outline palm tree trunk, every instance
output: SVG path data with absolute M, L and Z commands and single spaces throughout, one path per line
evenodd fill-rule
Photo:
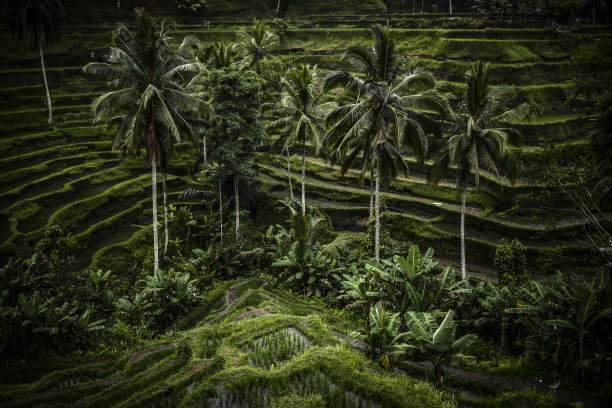
M 449 0 L 449 14 L 452 14 L 452 0 Z
M 424 10 L 424 0 L 422 0 L 421 5 L 421 14 Z
M 292 202 L 294 200 L 294 196 L 292 186 L 292 180 L 290 162 L 290 154 L 288 146 L 286 150 L 287 158 L 287 165 L 288 179 L 290 194 L 290 198 Z
M 301 185 L 302 207 L 302 215 L 305 215 L 306 210 L 305 189 L 305 135 L 303 135 L 302 140 L 302 164 Z
M 461 250 L 461 269 L 462 279 L 466 279 L 466 272 L 465 249 L 465 213 L 467 190 L 467 180 L 463 187 L 462 199 L 461 214 L 460 228 Z
M 164 235 L 165 233 L 164 242 L 164 249 L 162 253 L 162 257 L 166 255 L 168 246 L 169 239 L 168 224 L 168 216 L 167 195 L 167 191 L 166 182 L 167 174 L 164 162 L 162 170 L 162 182 L 163 194 L 164 216 Z
M 117 8 L 120 8 L 120 0 L 117 0 Z
M 239 241 L 240 235 L 239 236 L 240 222 L 240 216 L 239 197 L 238 182 L 238 178 L 237 174 L 234 174 L 234 184 L 235 202 L 236 220 L 235 227 L 236 241 Z
M 377 152 L 376 163 L 375 200 L 375 254 L 375 258 L 378 262 L 380 259 L 380 198 L 379 200 L 380 192 L 380 151 Z
M 373 171 L 370 171 L 370 197 L 369 212 L 369 216 L 370 220 L 373 217 L 374 213 L 374 176 Z
M 221 244 L 223 241 L 223 213 L 222 192 L 222 179 L 220 176 L 219 181 L 219 203 L 220 223 L 220 236 Z
M 277 6 L 276 10 L 275 15 L 278 15 L 281 3 L 281 0 L 278 0 L 277 5 Z
M 48 115 L 49 113 L 48 124 L 52 125 L 53 121 L 52 108 L 51 100 L 48 85 L 44 60 L 42 48 L 42 43 L 43 42 L 39 43 L 39 50 L 42 69 L 44 84 L 46 93 L 48 108 Z
M 152 166 L 152 199 L 153 221 L 153 230 L 154 252 L 154 272 L 159 269 L 159 252 L 157 217 L 157 159 L 154 150 L 152 150 L 151 164 Z

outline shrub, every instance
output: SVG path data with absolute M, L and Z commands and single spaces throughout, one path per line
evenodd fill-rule
M 511 242 L 507 242 L 505 238 L 502 238 L 496 250 L 494 260 L 494 265 L 497 271 L 499 283 L 505 285 L 515 280 L 522 282 L 528 280 L 528 275 L 526 269 L 526 247 L 515 238 Z

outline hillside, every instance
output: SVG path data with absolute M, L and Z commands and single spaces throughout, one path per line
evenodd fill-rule
M 47 52 L 48 75 L 57 119 L 51 130 L 43 123 L 46 113 L 35 51 L 23 52 L 24 44 L 2 35 L 5 65 L 1 71 L 3 104 L 0 118 L 4 131 L 1 143 L 2 190 L 0 196 L 4 208 L 0 220 L 4 231 L 1 251 L 3 260 L 32 246 L 47 225 L 59 224 L 72 234 L 82 247 L 78 268 L 105 263 L 105 253 L 113 254 L 113 263 L 123 263 L 115 255 L 146 239 L 150 188 L 144 160 L 120 160 L 120 155 L 110 150 L 111 133 L 102 126 L 92 126 L 89 105 L 105 88 L 104 84 L 85 77 L 79 69 L 88 62 L 102 57 L 108 45 L 111 27 L 75 28 Z M 541 156 L 541 140 L 553 141 L 559 150 L 582 148 L 586 112 L 584 107 L 564 104 L 571 90 L 565 82 L 577 74 L 570 62 L 575 46 L 593 38 L 610 34 L 607 26 L 579 28 L 570 35 L 558 34 L 546 28 L 426 29 L 393 29 L 399 51 L 405 58 L 406 69 L 418 67 L 427 69 L 449 86 L 461 89 L 463 75 L 474 58 L 490 61 L 495 85 L 509 85 L 516 91 L 516 100 L 529 102 L 532 107 L 529 120 L 520 125 L 525 141 L 526 164 Z M 556 269 L 549 259 L 560 253 L 576 257 L 591 256 L 573 238 L 582 228 L 579 220 L 531 208 L 529 202 L 509 214 L 515 198 L 541 191 L 541 182 L 527 166 L 516 183 L 500 182 L 491 174 L 482 173 L 480 190 L 470 191 L 466 223 L 470 261 L 475 274 L 489 273 L 496 244 L 501 237 L 519 238 L 527 245 L 529 266 L 535 271 Z M 455 265 L 458 241 L 458 200 L 452 187 L 453 175 L 437 187 L 426 185 L 427 162 L 424 166 L 411 166 L 409 175 L 394 182 L 384 192 L 391 215 L 399 221 L 393 225 L 393 236 L 401 240 L 427 243 Z M 307 196 L 331 217 L 337 228 L 360 232 L 367 219 L 368 181 L 360 188 L 356 172 L 350 172 L 341 179 L 338 172 L 309 148 Z M 346 68 L 339 58 L 348 47 L 365 45 L 369 40 L 367 24 L 378 21 L 374 18 L 337 23 L 335 27 L 300 28 L 297 21 L 282 37 L 281 56 L 290 53 L 295 61 L 318 65 L 323 77 L 331 70 Z M 180 193 L 188 188 L 199 188 L 189 175 L 195 173 L 198 160 L 186 149 L 174 162 L 169 182 L 171 202 L 181 202 Z M 209 29 L 191 25 L 178 27 L 175 37 L 192 34 L 204 41 L 228 41 L 233 39 L 237 26 L 223 27 L 223 21 L 217 21 Z M 262 187 L 283 198 L 286 177 L 278 168 L 280 157 L 272 156 L 260 164 Z M 294 157 L 294 171 L 300 170 L 298 160 Z

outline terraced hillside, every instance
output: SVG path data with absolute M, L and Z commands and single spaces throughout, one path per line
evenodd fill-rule
M 566 404 L 582 400 L 586 407 L 600 407 L 563 389 L 550 396 L 549 386 L 541 382 L 472 372 L 456 367 L 446 367 L 445 387 L 438 389 L 423 380 L 432 373 L 425 363 L 402 363 L 389 372 L 363 355 L 364 344 L 353 340 L 345 342 L 345 334 L 354 327 L 343 315 L 316 304 L 301 301 L 261 279 L 226 282 L 209 298 L 208 307 L 202 306 L 177 325 L 183 330 L 152 343 L 143 343 L 113 359 L 93 361 L 79 360 L 49 362 L 4 370 L 0 387 L 0 397 L 4 407 L 70 406 L 75 407 L 141 406 L 270 407 L 450 407 L 554 407 L 556 401 Z
M 111 133 L 101 126 L 92 125 L 88 104 L 105 89 L 105 85 L 84 76 L 79 69 L 87 62 L 101 58 L 109 45 L 111 26 L 72 27 L 61 43 L 49 49 L 47 61 L 55 121 L 52 128 L 47 127 L 44 96 L 35 52 L 21 52 L 24 46 L 5 35 L 0 37 L 0 44 L 5 51 L 0 76 L 0 123 L 3 130 L 0 142 L 0 196 L 1 262 L 18 253 L 26 254 L 47 226 L 59 224 L 72 234 L 81 247 L 78 269 L 113 259 L 116 264 L 108 265 L 121 270 L 121 257 L 137 247 L 137 243 L 149 241 L 150 199 L 149 168 L 143 157 L 126 159 L 110 149 Z M 521 125 L 527 147 L 524 154 L 536 160 L 540 152 L 540 140 L 544 138 L 572 149 L 582 147 L 585 113 L 581 107 L 571 107 L 563 103 L 569 91 L 565 82 L 576 74 L 569 60 L 576 46 L 594 36 L 610 35 L 609 27 L 584 27 L 566 36 L 546 28 L 510 29 L 398 29 L 393 31 L 407 68 L 419 66 L 428 69 L 450 86 L 459 88 L 469 61 L 479 58 L 492 63 L 494 84 L 514 86 L 518 99 L 530 102 L 534 107 L 531 119 Z M 481 190 L 469 192 L 467 224 L 468 258 L 473 272 L 489 273 L 494 247 L 501 237 L 519 237 L 528 247 L 528 264 L 537 269 L 552 270 L 559 254 L 578 258 L 591 256 L 590 252 L 576 244 L 575 237 L 581 227 L 577 220 L 546 211 L 525 207 L 511 215 L 500 215 L 513 206 L 517 196 L 540 190 L 539 181 L 527 167 L 519 184 L 499 183 L 492 175 L 484 174 Z M 423 168 L 413 164 L 408 178 L 398 179 L 383 192 L 392 217 L 401 222 L 393 223 L 393 237 L 433 246 L 452 265 L 457 257 L 459 204 L 454 193 L 452 172 L 438 187 L 426 186 L 425 179 L 428 163 Z M 349 16 L 317 16 L 304 19 L 329 22 L 324 27 L 298 28 L 301 22 L 294 22 L 283 38 L 279 54 L 295 54 L 298 62 L 317 64 L 322 71 L 347 68 L 340 58 L 346 47 L 366 44 L 371 40 L 365 24 L 385 17 L 360 18 Z M 307 199 L 329 214 L 338 230 L 364 230 L 368 212 L 369 185 L 359 186 L 355 171 L 340 179 L 338 171 L 309 148 Z M 171 202 L 181 202 L 180 193 L 195 183 L 189 174 L 195 172 L 198 158 L 186 146 L 179 154 L 169 180 Z M 261 181 L 264 189 L 279 197 L 287 197 L 286 176 L 279 168 L 283 160 L 275 155 L 261 160 Z M 219 18 L 208 28 L 190 25 L 180 26 L 175 35 L 195 34 L 203 41 L 233 40 L 237 22 L 227 24 Z M 455 17 L 454 25 L 469 24 L 471 17 Z M 440 18 L 433 15 L 423 17 L 436 21 Z M 294 155 L 294 171 L 300 165 Z

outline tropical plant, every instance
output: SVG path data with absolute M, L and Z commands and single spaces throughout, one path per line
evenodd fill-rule
M 268 132 L 279 135 L 273 144 L 273 148 L 280 148 L 288 151 L 290 146 L 296 142 L 301 142 L 302 148 L 302 166 L 301 185 L 302 215 L 306 215 L 305 182 L 306 177 L 305 173 L 306 139 L 314 141 L 317 155 L 321 146 L 323 129 L 322 125 L 326 113 L 333 107 L 333 103 L 325 102 L 322 93 L 315 92 L 318 84 L 316 67 L 312 68 L 303 64 L 298 68 L 291 69 L 281 81 L 282 93 L 278 102 L 274 104 L 266 104 L 261 108 L 272 111 L 274 119 L 267 127 Z
M 211 106 L 216 118 L 215 124 L 209 131 L 215 150 L 218 167 L 216 173 L 220 184 L 220 196 L 223 182 L 227 177 L 233 177 L 235 211 L 235 233 L 236 241 L 240 241 L 240 191 L 239 186 L 253 180 L 256 170 L 253 162 L 256 150 L 266 138 L 266 132 L 259 115 L 260 99 L 260 92 L 263 81 L 255 73 L 248 71 L 240 71 L 235 65 L 206 72 L 201 79 L 203 87 L 210 90 Z
M 416 70 L 404 76 L 400 75 L 400 61 L 395 51 L 395 43 L 390 37 L 390 31 L 376 24 L 371 29 L 375 45 L 370 49 L 351 48 L 344 53 L 343 59 L 351 64 L 354 70 L 363 73 L 363 77 L 344 72 L 334 72 L 327 77 L 324 88 L 326 92 L 340 87 L 355 98 L 353 102 L 340 105 L 327 116 L 326 125 L 329 129 L 325 141 L 334 160 L 343 160 L 342 171 L 346 171 L 362 156 L 362 178 L 367 169 L 375 168 L 375 184 L 374 201 L 376 225 L 375 236 L 375 258 L 380 261 L 379 248 L 380 226 L 379 200 L 381 180 L 387 182 L 395 178 L 399 170 L 407 171 L 407 166 L 401 155 L 401 148 L 408 147 L 418 156 L 422 158 L 427 148 L 426 135 L 427 130 L 435 130 L 434 121 L 425 114 L 421 113 L 421 109 L 442 113 L 444 109 L 442 104 L 434 94 L 421 92 L 434 86 L 433 78 L 423 71 Z
M 449 293 L 455 282 L 455 271 L 450 267 L 445 268 L 439 278 L 432 273 L 433 268 L 438 264 L 432 260 L 434 251 L 430 248 L 421 256 L 418 246 L 412 245 L 406 258 L 398 256 L 394 257 L 393 261 L 383 260 L 372 265 L 368 264 L 366 268 L 371 270 L 376 276 L 381 287 L 382 299 L 403 317 L 408 310 L 423 312 L 439 309 L 447 305 Z M 407 324 L 402 318 L 402 325 Z
M 159 268 L 157 218 L 157 163 L 160 162 L 163 176 L 165 235 L 164 254 L 167 248 L 168 238 L 166 191 L 166 171 L 167 159 L 174 143 L 179 143 L 183 137 L 194 141 L 194 131 L 187 118 L 189 113 L 196 115 L 201 111 L 208 111 L 208 104 L 197 96 L 186 92 L 183 83 L 186 76 L 194 76 L 200 69 L 191 60 L 198 46 L 197 38 L 187 35 L 179 46 L 173 48 L 168 32 L 172 28 L 165 19 L 159 26 L 146 12 L 137 15 L 134 33 L 122 24 L 113 32 L 113 42 L 115 46 L 111 48 L 111 55 L 119 64 L 91 63 L 83 68 L 84 72 L 101 76 L 109 80 L 109 84 L 117 89 L 98 97 L 92 105 L 95 122 L 106 120 L 108 124 L 117 126 L 113 142 L 113 149 L 124 148 L 133 153 L 138 152 L 141 147 L 145 146 L 151 163 L 152 177 L 153 232 L 154 242 L 154 270 Z
M 521 287 L 518 293 L 518 306 L 507 311 L 517 314 L 519 320 L 528 332 L 528 336 L 520 341 L 529 357 L 538 359 L 546 364 L 552 361 L 555 372 L 560 371 L 568 373 L 572 376 L 578 375 L 586 386 L 588 378 L 596 377 L 603 380 L 609 367 L 609 362 L 605 356 L 609 356 L 612 351 L 606 343 L 606 334 L 610 328 L 612 315 L 612 292 L 609 282 L 609 272 L 601 268 L 589 283 L 577 277 L 572 278 L 565 275 L 558 275 L 548 284 L 532 281 L 529 286 Z
M 349 273 L 343 275 L 344 280 L 340 282 L 343 288 L 343 293 L 339 298 L 348 300 L 347 308 L 363 308 L 365 313 L 365 330 L 370 329 L 370 312 L 371 308 L 383 294 L 379 291 L 375 273 L 372 273 L 370 269 L 366 268 L 363 275 L 357 274 L 354 270 Z
M 499 333 L 499 342 L 502 347 L 508 346 L 508 332 L 512 333 L 516 335 L 518 330 L 508 330 L 511 326 L 514 317 L 509 310 L 517 306 L 517 294 L 515 281 L 511 281 L 509 285 L 499 286 L 495 285 L 491 282 L 487 282 L 483 289 L 485 294 L 480 300 L 481 316 L 475 319 L 474 323 L 481 328 L 481 332 L 492 333 Z M 495 330 L 488 330 L 492 325 Z
M 526 268 L 526 255 L 525 257 L 526 248 L 519 240 L 515 238 L 511 242 L 507 242 L 505 238 L 502 238 L 498 246 L 497 246 L 494 258 L 494 265 L 498 274 L 498 282 L 503 285 L 506 285 L 515 280 L 523 282 L 527 280 L 528 276 Z
M 204 64 L 210 69 L 217 69 L 230 67 L 236 60 L 236 44 L 232 43 L 228 44 L 221 42 L 214 42 L 207 48 L 202 56 Z
M 358 340 L 364 341 L 367 346 L 367 353 L 371 356 L 375 355 L 380 356 L 381 363 L 388 369 L 390 368 L 389 353 L 399 340 L 398 335 L 398 329 L 400 322 L 399 313 L 393 313 L 385 309 L 384 305 L 378 303 L 371 308 L 369 316 L 370 326 L 364 330 L 352 332 L 349 336 Z
M 166 272 L 158 268 L 152 275 L 148 275 L 143 281 L 145 287 L 131 299 L 124 297 L 117 300 L 116 305 L 120 317 L 127 317 L 133 324 L 147 327 L 154 325 L 161 329 L 165 328 L 180 316 L 187 314 L 197 303 L 199 295 L 196 285 L 198 279 L 191 279 L 190 274 L 175 271 L 172 269 Z
M 612 152 L 612 89 L 607 89 L 599 98 L 596 105 L 595 114 L 589 118 L 589 126 L 588 141 L 591 152 L 591 155 L 597 169 L 603 177 L 612 176 L 612 160 L 611 156 Z
M 260 61 L 270 56 L 270 52 L 279 46 L 279 37 L 275 34 L 269 31 L 266 27 L 266 22 L 255 19 L 251 30 L 246 30 L 242 29 L 237 32 L 237 48 L 243 59 L 242 62 L 260 74 Z
M 507 125 L 524 118 L 528 112 L 528 106 L 524 103 L 514 108 L 508 108 L 511 93 L 508 89 L 489 86 L 489 65 L 480 61 L 473 65 L 466 75 L 467 92 L 462 98 L 458 95 L 455 105 L 448 115 L 449 135 L 446 139 L 441 153 L 432 167 L 431 180 L 436 182 L 443 178 L 450 164 L 457 167 L 456 187 L 462 196 L 460 229 L 461 243 L 461 267 L 462 279 L 466 278 L 465 241 L 465 218 L 467 191 L 470 175 L 474 175 L 475 185 L 479 186 L 479 177 L 481 169 L 492 171 L 500 180 L 505 171 L 509 171 L 508 175 L 512 176 L 513 158 L 508 151 L 508 144 L 522 145 L 522 137 L 519 131 Z
M 443 364 L 450 362 L 464 364 L 474 363 L 476 358 L 462 354 L 465 350 L 478 338 L 472 333 L 457 339 L 455 334 L 457 326 L 454 320 L 454 312 L 450 309 L 439 326 L 433 314 L 429 313 L 422 313 L 410 311 L 406 313 L 405 318 L 409 331 L 401 334 L 391 352 L 392 357 L 402 360 L 415 358 L 432 362 L 437 383 L 442 383 L 444 373 Z
M 286 281 L 289 285 L 302 292 L 304 296 L 320 296 L 336 292 L 341 279 L 338 262 L 326 253 L 325 248 L 318 240 L 327 227 L 324 218 L 309 214 L 303 215 L 288 205 L 290 211 L 289 230 L 280 225 L 272 226 L 267 230 L 267 238 L 271 241 L 274 261 L 271 266 L 285 269 L 283 273 L 286 277 Z
M 29 37 L 33 47 L 38 49 L 40 58 L 48 107 L 48 123 L 50 126 L 53 122 L 52 105 L 47 79 L 43 53 L 43 44 L 47 46 L 60 40 L 60 32 L 57 26 L 57 22 L 63 22 L 64 18 L 64 11 L 62 5 L 61 0 L 14 0 L 9 3 L 9 27 L 13 36 L 22 38 Z

